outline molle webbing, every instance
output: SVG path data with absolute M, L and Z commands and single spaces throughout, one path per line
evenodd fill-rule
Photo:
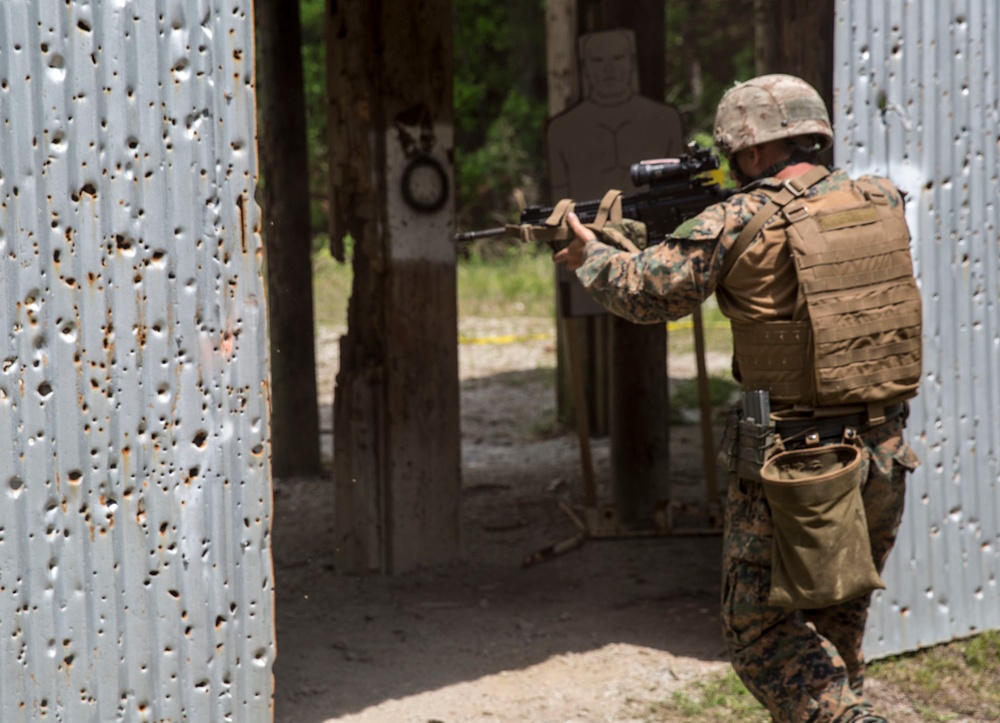
M 823 406 L 878 402 L 912 396 L 918 387 L 921 368 L 921 301 L 913 275 L 908 233 L 901 210 L 891 208 L 885 195 L 874 185 L 860 182 L 854 184 L 865 196 L 839 191 L 788 201 L 779 209 L 788 224 L 777 224 L 772 233 L 783 234 L 796 262 L 802 320 L 733 324 L 735 350 L 743 384 L 748 388 L 768 389 L 775 401 Z
M 813 331 L 816 394 L 819 405 L 878 401 L 912 395 L 918 386 L 921 369 L 921 300 L 914 280 L 909 248 L 909 235 L 901 212 L 893 212 L 886 197 L 875 187 L 858 183 L 868 202 L 851 207 L 826 211 L 820 208 L 790 226 L 789 242 L 796 255 L 800 292 L 806 300 Z
M 804 390 L 811 387 L 811 371 L 807 363 L 810 348 L 811 330 L 808 321 L 784 321 L 764 323 L 745 323 L 733 321 L 731 325 L 733 334 L 733 343 L 737 358 L 741 380 L 745 388 L 768 390 L 771 399 L 781 402 L 801 399 Z

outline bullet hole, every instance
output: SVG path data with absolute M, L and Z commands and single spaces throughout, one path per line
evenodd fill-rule
M 87 183 L 82 186 L 78 192 L 71 194 L 71 199 L 75 202 L 79 202 L 84 195 L 88 195 L 96 200 L 97 196 L 97 188 L 95 184 L 91 183 Z
M 195 436 L 192 441 L 194 445 L 199 448 L 203 448 L 205 445 L 208 437 L 207 432 L 203 431 L 199 431 Z
M 64 57 L 58 54 L 51 57 L 49 64 L 48 74 L 49 78 L 55 81 L 62 81 L 65 77 L 66 73 Z

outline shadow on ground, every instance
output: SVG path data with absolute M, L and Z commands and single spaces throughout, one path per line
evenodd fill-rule
M 332 481 L 319 479 L 275 480 L 274 488 L 273 544 L 275 568 L 277 654 L 275 669 L 276 722 L 315 723 L 348 717 L 380 704 L 539 665 L 547 661 L 621 645 L 670 653 L 657 675 L 682 679 L 691 663 L 722 661 L 724 653 L 717 613 L 721 543 L 718 535 L 587 541 L 582 547 L 529 568 L 521 567 L 523 557 L 577 531 L 558 503 L 576 499 L 580 487 L 579 452 L 574 435 L 550 430 L 540 434 L 537 420 L 526 424 L 516 405 L 533 403 L 533 419 L 544 419 L 552 410 L 537 408 L 552 379 L 516 373 L 463 382 L 463 559 L 453 564 L 389 578 L 338 576 L 332 565 Z M 701 450 L 695 427 L 671 429 L 672 481 L 681 497 L 701 496 Z M 606 439 L 592 443 L 601 494 L 608 493 Z M 522 720 L 509 714 L 491 713 L 490 721 Z M 490 411 L 496 393 L 503 394 L 503 406 Z M 369 715 L 365 720 L 403 721 Z M 425 722 L 437 717 L 412 717 Z

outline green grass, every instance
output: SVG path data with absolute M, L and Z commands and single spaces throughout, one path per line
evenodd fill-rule
M 698 395 L 697 379 L 684 379 L 682 380 L 672 380 L 669 388 L 670 398 L 670 424 L 689 424 L 696 420 L 700 407 Z M 708 379 L 709 395 L 709 401 L 715 412 L 724 417 L 728 409 L 734 402 L 739 386 L 730 376 L 714 376 L 710 375 Z
M 1000 632 L 990 631 L 974 637 L 874 662 L 867 667 L 867 678 L 883 685 L 879 687 L 896 700 L 903 700 L 923 721 L 934 722 L 963 720 L 986 723 L 1000 720 Z M 727 721 L 765 722 L 771 720 L 760 704 L 756 702 L 733 671 L 729 670 L 690 685 L 686 690 L 674 692 L 669 699 L 649 705 L 646 723 L 673 723 L 678 720 L 696 723 L 713 723 Z M 871 695 L 877 713 L 882 692 Z
M 868 677 L 891 686 L 898 691 L 929 721 L 942 721 L 958 719 L 981 721 L 1000 721 L 1000 631 L 990 631 L 973 637 L 876 662 L 869 666 Z
M 518 317 L 551 318 L 555 326 L 555 276 L 550 254 L 546 248 L 527 244 L 495 244 L 471 250 L 467 257 L 460 256 L 457 266 L 457 301 L 459 317 L 513 318 Z M 346 323 L 347 305 L 351 290 L 352 271 L 349 264 L 338 264 L 324 248 L 313 256 L 315 321 L 318 328 L 343 327 Z M 703 306 L 703 321 L 707 351 L 729 354 L 731 350 L 731 337 L 728 324 L 712 299 Z M 694 348 L 692 316 L 668 324 L 668 354 L 689 354 Z
M 515 244 L 483 253 L 474 250 L 466 257 L 459 257 L 457 268 L 457 300 L 459 316 L 482 316 L 495 318 L 518 317 L 554 317 L 555 302 L 554 285 L 554 268 L 549 251 L 526 244 Z M 351 293 L 352 273 L 350 262 L 340 265 L 324 248 L 313 255 L 313 280 L 316 327 L 343 327 L 346 323 L 348 301 Z
M 690 685 L 687 690 L 674 692 L 670 699 L 651 705 L 648 716 L 649 722 L 676 721 L 697 721 L 707 723 L 738 721 L 749 723 L 767 723 L 771 718 L 748 691 L 733 670 Z
M 553 318 L 555 313 L 555 268 L 548 248 L 529 244 L 505 244 L 489 250 L 471 249 L 468 256 L 459 258 L 457 267 L 458 305 L 459 316 L 496 317 L 515 317 L 520 316 Z
M 313 254 L 313 288 L 315 324 L 317 328 L 347 327 L 347 306 L 351 291 L 352 273 L 350 262 L 341 265 L 324 249 Z

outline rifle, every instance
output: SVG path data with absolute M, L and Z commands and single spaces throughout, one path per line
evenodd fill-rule
M 621 216 L 625 218 L 643 222 L 646 228 L 649 245 L 662 242 L 675 228 L 713 204 L 728 198 L 734 191 L 724 189 L 707 174 L 719 168 L 719 159 L 708 149 L 699 149 L 692 145 L 688 153 L 673 159 L 642 160 L 630 166 L 630 178 L 635 187 L 648 186 L 647 191 L 621 196 Z M 550 219 L 557 207 L 534 205 L 523 208 L 518 224 L 456 234 L 455 239 L 458 243 L 508 235 L 524 237 L 532 235 L 524 232 L 531 229 L 556 230 L 561 223 L 561 218 L 553 224 Z M 583 223 L 591 223 L 596 219 L 603 200 L 593 200 L 576 203 L 573 209 Z M 546 240 L 555 252 L 567 242 Z

